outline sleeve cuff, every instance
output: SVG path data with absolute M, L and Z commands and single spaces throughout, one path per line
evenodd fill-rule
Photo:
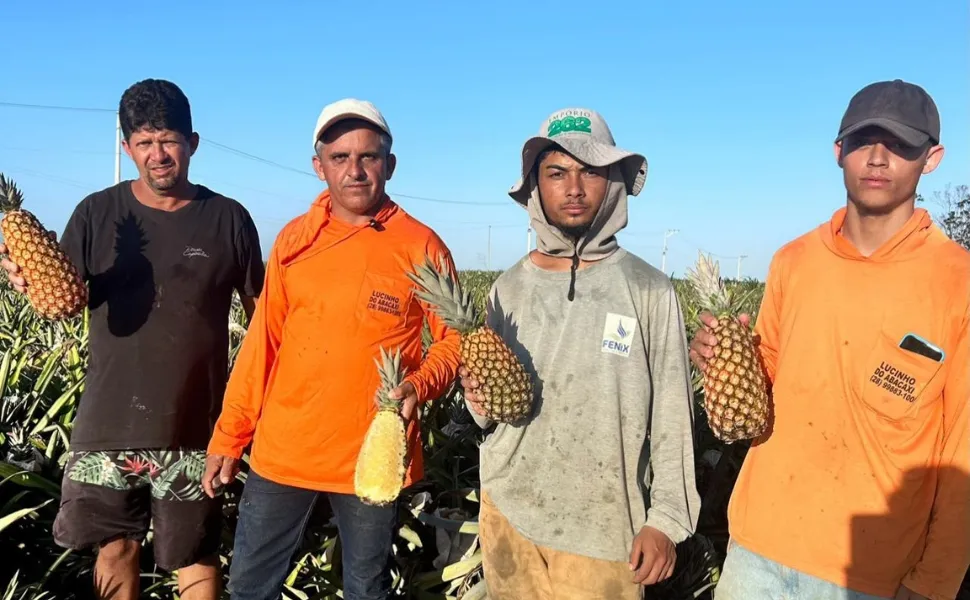
M 419 375 L 415 372 L 405 377 L 403 381 L 411 383 L 415 389 L 418 404 L 423 405 L 429 400 L 427 386 Z
M 208 455 L 220 455 L 235 459 L 241 459 L 244 450 L 248 443 L 242 443 L 233 439 L 228 439 L 223 435 L 215 431 L 206 451 Z
M 689 537 L 692 533 L 668 516 L 652 508 L 648 513 L 647 519 L 645 525 L 664 533 L 675 545 L 681 543 Z
M 472 417 L 477 426 L 482 429 L 486 429 L 492 425 L 493 421 L 487 417 L 480 415 L 473 409 L 471 404 L 465 399 L 466 408 L 469 413 Z

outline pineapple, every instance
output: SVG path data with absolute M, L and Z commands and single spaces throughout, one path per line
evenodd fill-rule
M 418 296 L 433 307 L 446 324 L 461 334 L 461 354 L 462 362 L 479 384 L 478 391 L 483 398 L 482 408 L 489 419 L 502 423 L 513 423 L 528 416 L 532 412 L 533 394 L 533 384 L 529 374 L 497 333 L 487 326 L 478 326 L 480 316 L 468 292 L 463 290 L 451 270 L 443 263 L 437 267 L 428 259 L 424 265 L 416 267 L 416 273 L 409 273 L 409 277 L 419 286 Z
M 726 289 L 720 276 L 718 263 L 700 253 L 695 270 L 687 269 L 687 277 L 699 297 L 702 307 L 712 313 L 719 322 L 712 332 L 717 339 L 713 358 L 707 361 L 707 366 L 703 375 L 704 405 L 711 431 L 719 440 L 728 443 L 756 438 L 767 430 L 769 408 L 766 381 L 752 332 L 741 324 L 737 317 L 740 300 Z
M 407 445 L 405 425 L 400 413 L 400 400 L 391 399 L 388 394 L 402 383 L 404 374 L 400 366 L 401 356 L 399 348 L 392 357 L 382 346 L 380 361 L 375 360 L 381 381 L 377 394 L 379 408 L 367 431 L 357 460 L 354 483 L 356 495 L 367 504 L 381 506 L 396 500 L 401 492 L 405 476 Z
M 27 296 L 35 311 L 42 317 L 56 321 L 72 317 L 82 312 L 87 304 L 88 292 L 85 283 L 69 258 L 32 213 L 21 208 L 23 196 L 14 183 L 0 174 L 0 212 L 5 213 L 0 223 L 0 229 L 11 260 L 20 267 L 22 275 L 28 284 Z

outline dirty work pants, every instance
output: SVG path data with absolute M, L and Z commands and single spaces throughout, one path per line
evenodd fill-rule
M 644 587 L 633 582 L 633 573 L 626 562 L 612 562 L 564 553 L 535 545 L 516 531 L 483 492 L 481 502 L 479 519 L 484 575 L 490 600 L 642 600 Z

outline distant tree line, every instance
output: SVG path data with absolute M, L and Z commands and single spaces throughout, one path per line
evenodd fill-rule
M 932 201 L 939 206 L 940 211 L 937 217 L 937 221 L 943 231 L 952 239 L 970 251 L 970 187 L 962 184 L 955 186 L 948 184 L 943 190 L 934 192 Z M 919 194 L 917 199 L 920 203 L 926 200 Z

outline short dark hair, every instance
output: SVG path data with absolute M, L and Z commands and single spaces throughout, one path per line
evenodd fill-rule
M 155 79 L 148 79 L 135 83 L 125 91 L 120 100 L 119 109 L 120 124 L 125 140 L 129 140 L 132 133 L 144 127 L 157 130 L 167 129 L 181 133 L 184 137 L 189 138 L 193 132 L 190 105 L 188 99 L 179 87 L 170 81 Z

